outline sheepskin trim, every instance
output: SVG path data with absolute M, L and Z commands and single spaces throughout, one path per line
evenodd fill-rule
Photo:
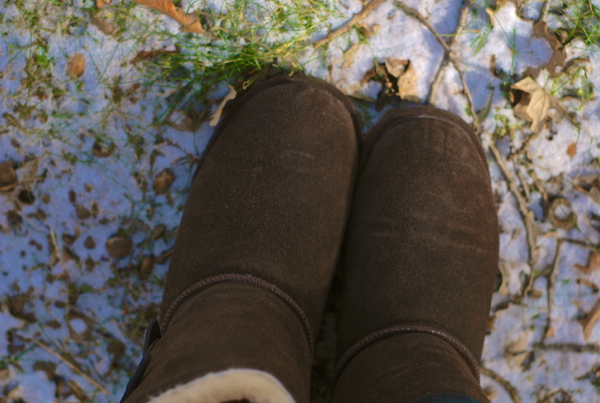
M 224 371 L 210 373 L 185 384 L 177 386 L 152 399 L 149 403 L 219 403 L 246 399 L 253 403 L 296 403 L 293 398 L 282 384 L 272 375 L 263 371 L 247 369 L 231 369 Z

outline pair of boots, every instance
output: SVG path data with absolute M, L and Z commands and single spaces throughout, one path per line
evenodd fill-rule
M 338 359 L 332 403 L 405 402 L 489 402 L 479 384 L 478 362 L 481 354 L 492 291 L 497 270 L 498 226 L 484 151 L 472 130 L 459 117 L 433 108 L 419 107 L 391 111 L 373 128 L 359 148 L 357 115 L 350 101 L 331 85 L 311 78 L 282 76 L 266 81 L 237 101 L 219 126 L 193 181 L 174 249 L 161 308 L 161 323 L 149 327 L 142 361 L 124 396 L 125 403 L 216 403 L 248 401 L 254 403 L 309 403 L 312 352 L 333 274 L 340 255 L 343 272 L 343 301 L 338 338 Z

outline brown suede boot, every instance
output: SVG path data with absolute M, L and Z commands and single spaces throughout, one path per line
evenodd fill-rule
M 428 107 L 416 107 L 389 112 L 368 134 L 359 164 L 357 186 L 350 215 L 343 254 L 344 285 L 338 347 L 340 355 L 335 374 L 334 403 L 371 402 L 407 403 L 424 396 L 445 393 L 469 396 L 483 403 L 488 401 L 479 384 L 478 363 L 482 350 L 498 259 L 498 226 L 485 155 L 477 137 L 461 119 L 450 113 Z M 439 395 L 422 401 L 471 401 L 473 399 Z
M 357 116 L 351 104 L 337 89 L 322 81 L 308 78 L 280 76 L 265 82 L 236 102 L 219 126 L 195 176 L 178 233 L 161 308 L 161 324 L 149 330 L 142 364 L 130 384 L 124 401 L 128 403 L 159 402 L 217 403 L 244 400 L 257 403 L 309 403 L 310 370 L 313 345 L 340 249 L 352 193 L 357 159 Z

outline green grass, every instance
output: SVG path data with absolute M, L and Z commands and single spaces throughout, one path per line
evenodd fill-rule
M 327 27 L 327 19 L 337 14 L 323 2 L 288 1 L 272 0 L 263 5 L 247 0 L 236 0 L 229 7 L 216 11 L 202 7 L 201 19 L 207 35 L 153 33 L 166 39 L 176 47 L 176 52 L 161 52 L 158 48 L 156 57 L 144 61 L 137 66 L 149 72 L 145 85 L 159 85 L 173 88 L 174 92 L 169 97 L 169 107 L 160 118 L 168 116 L 169 112 L 176 108 L 185 110 L 190 108 L 190 104 L 205 103 L 210 90 L 220 83 L 224 82 L 241 84 L 239 88 L 246 88 L 252 85 L 254 81 L 262 77 L 266 70 L 295 72 L 303 70 L 302 55 L 310 46 L 311 37 L 317 32 Z
M 600 46 L 600 9 L 592 4 L 592 2 L 587 0 L 579 0 L 577 1 L 563 1 L 558 5 L 551 8 L 550 12 L 560 20 L 563 26 L 560 30 L 564 37 L 563 44 L 567 44 L 576 39 L 580 39 L 588 46 Z

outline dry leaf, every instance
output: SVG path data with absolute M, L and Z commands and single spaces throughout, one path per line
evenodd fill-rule
M 600 289 L 600 287 L 593 282 L 587 279 L 582 278 L 578 278 L 580 279 L 577 279 L 577 284 L 580 285 L 584 285 L 591 288 L 593 294 L 594 293 L 598 293 L 598 292 Z
M 492 27 L 493 28 L 495 24 L 495 17 L 493 12 L 494 11 L 489 8 L 486 8 L 485 10 L 490 20 L 490 23 Z
M 555 111 L 554 117 L 559 121 L 565 109 L 555 97 L 547 93 L 546 90 L 530 77 L 526 78 L 511 86 L 512 90 L 522 91 L 519 102 L 514 108 L 514 112 L 515 116 L 526 120 L 532 123 L 531 129 L 533 133 L 539 133 L 542 129 L 546 120 L 550 115 L 551 110 Z M 513 91 L 512 96 L 520 95 Z
M 111 3 L 110 0 L 96 0 L 96 4 L 97 8 L 101 8 L 106 6 L 110 4 Z
M 510 269 L 507 264 L 503 262 L 499 262 L 498 266 L 502 279 L 500 287 L 498 291 L 501 295 L 508 295 L 510 294 L 510 290 L 508 286 L 508 280 L 510 276 Z
M 587 267 L 580 264 L 575 264 L 575 267 L 583 273 L 585 274 L 589 274 L 594 271 L 600 268 L 600 253 L 596 251 L 592 251 L 594 252 L 591 252 L 588 258 L 588 262 Z
M 576 189 L 577 189 L 587 195 L 596 204 L 600 205 L 600 181 L 597 174 L 590 175 L 580 175 L 578 178 L 579 184 L 575 185 Z
M 158 174 L 153 183 L 153 190 L 158 194 L 164 194 L 171 186 L 175 178 L 173 173 L 169 169 L 165 169 L 160 173 Z
M 105 144 L 100 143 L 97 139 L 92 148 L 92 154 L 96 157 L 101 158 L 105 158 L 111 155 L 114 150 L 115 146 L 114 143 L 109 146 Z
M 498 394 L 498 390 L 490 388 L 484 388 L 483 390 L 487 398 L 491 401 L 492 401 L 496 398 Z
M 117 36 L 118 32 L 118 26 L 105 21 L 97 16 L 92 12 L 90 15 L 90 22 L 95 26 L 103 33 L 106 35 Z
M 342 58 L 343 62 L 341 67 L 343 68 L 347 68 L 351 66 L 354 61 L 354 57 L 358 50 L 362 44 L 360 43 L 355 43 L 345 52 L 344 53 Z
M 105 245 L 106 249 L 108 253 L 111 257 L 119 259 L 123 258 L 129 254 L 131 250 L 132 246 L 132 242 L 128 237 L 122 236 L 115 236 L 108 239 Z
M 379 24 L 374 24 L 372 27 L 372 31 L 375 35 L 380 31 L 381 27 Z
M 67 68 L 67 73 L 71 78 L 75 79 L 80 77 L 84 73 L 85 69 L 85 59 L 83 55 L 77 53 L 71 57 L 68 63 Z
M 577 151 L 577 148 L 576 143 L 572 143 L 568 146 L 567 151 L 567 155 L 571 158 L 573 158 L 575 155 Z
M 510 342 L 505 345 L 504 351 L 504 355 L 507 362 L 510 366 L 515 367 L 521 366 L 529 354 L 527 350 L 528 346 L 529 335 L 527 332 L 520 335 L 517 339 Z
M 39 159 L 34 158 L 25 162 L 19 169 L 21 176 L 20 183 L 25 189 L 30 190 L 32 189 L 32 184 L 38 179 L 37 174 L 39 166 Z
M 94 249 L 96 246 L 96 244 L 92 236 L 88 236 L 85 240 L 84 242 L 84 246 L 88 249 Z
M 202 34 L 204 31 L 196 15 L 186 13 L 182 10 L 174 5 L 172 0 L 132 0 L 139 4 L 153 9 L 163 13 L 174 19 L 182 25 L 185 31 Z
M 166 232 L 167 228 L 164 224 L 158 224 L 153 230 L 151 235 L 151 239 L 154 241 L 164 236 Z
M 540 19 L 533 27 L 533 36 L 538 38 L 545 39 L 548 43 L 553 52 L 547 63 L 536 68 L 530 68 L 525 71 L 524 75 L 530 75 L 536 78 L 542 69 L 547 69 L 551 77 L 556 74 L 556 68 L 564 65 L 567 55 L 562 46 L 557 36 L 552 33 L 548 32 L 548 27 L 546 22 Z
M 235 89 L 230 85 L 227 86 L 230 88 L 230 92 L 223 98 L 214 114 L 213 114 L 209 123 L 211 127 L 213 127 L 217 125 L 220 119 L 223 109 L 228 101 L 232 100 L 236 97 L 237 93 Z
M 78 219 L 83 220 L 87 219 L 87 218 L 91 217 L 92 214 L 91 214 L 90 210 L 81 205 L 77 204 L 79 205 L 76 205 L 76 215 Z
M 153 255 L 148 255 L 146 256 L 145 256 L 139 269 L 139 275 L 143 276 L 147 276 L 153 272 L 155 264 L 155 256 Z
M 17 176 L 15 171 L 13 167 L 13 163 L 8 161 L 0 163 L 0 191 L 7 191 L 15 187 L 17 183 Z
M 411 102 L 419 103 L 421 101 L 417 95 L 415 87 L 417 82 L 417 75 L 412 63 L 409 63 L 408 67 L 398 80 L 398 93 L 403 101 L 404 100 Z
M 388 73 L 395 77 L 395 78 L 399 78 L 407 69 L 409 65 L 409 60 L 403 60 L 391 58 L 387 58 L 385 61 L 385 65 Z
M 600 299 L 598 299 L 594 305 L 591 310 L 587 315 L 586 318 L 581 321 L 581 325 L 583 326 L 583 334 L 585 341 L 588 341 L 592 333 L 594 326 L 596 322 L 600 317 Z

